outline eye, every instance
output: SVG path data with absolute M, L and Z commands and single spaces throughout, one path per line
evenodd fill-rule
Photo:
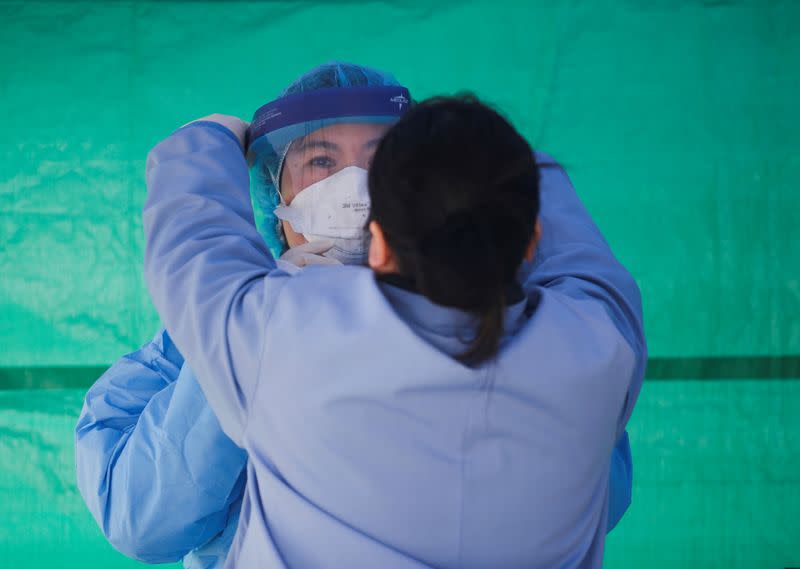
M 320 168 L 332 168 L 336 165 L 333 159 L 327 156 L 318 156 L 311 159 L 308 163 L 309 166 Z

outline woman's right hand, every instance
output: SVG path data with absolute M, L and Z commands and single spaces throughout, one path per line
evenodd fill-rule
M 318 240 L 309 242 L 290 248 L 281 256 L 277 262 L 278 268 L 286 271 L 292 273 L 296 272 L 299 268 L 311 265 L 329 265 L 331 266 L 342 265 L 341 262 L 335 259 L 323 256 L 324 253 L 331 249 L 333 245 L 333 241 L 327 240 Z

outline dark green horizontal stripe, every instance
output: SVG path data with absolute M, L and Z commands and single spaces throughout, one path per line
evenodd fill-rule
M 656 357 L 649 359 L 646 380 L 707 380 L 780 379 L 793 380 L 800 379 L 800 356 L 744 357 Z M 0 368 L 0 389 L 44 389 L 87 388 L 109 368 L 106 366 L 89 366 L 85 367 L 12 367 Z
M 108 366 L 96 367 L 84 367 L 10 367 L 0 368 L 0 389 L 52 389 L 87 388 L 108 369 Z
M 646 378 L 650 380 L 675 380 L 679 379 L 714 380 L 767 379 L 800 379 L 800 356 L 729 356 L 725 357 L 695 357 L 649 358 Z

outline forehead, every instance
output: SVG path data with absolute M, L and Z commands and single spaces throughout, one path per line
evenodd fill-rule
M 291 145 L 290 152 L 300 152 L 317 142 L 325 142 L 337 147 L 361 146 L 376 143 L 391 126 L 387 124 L 375 123 L 342 123 L 321 128 L 295 140 Z

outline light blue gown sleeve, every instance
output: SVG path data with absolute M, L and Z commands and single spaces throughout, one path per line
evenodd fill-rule
M 540 222 L 542 226 L 542 235 L 533 263 L 523 268 L 524 287 L 529 293 L 537 286 L 547 287 L 576 298 L 591 298 L 602 301 L 636 356 L 636 368 L 631 378 L 626 400 L 618 421 L 618 440 L 611 457 L 609 484 L 609 505 L 607 531 L 611 530 L 621 519 L 631 502 L 633 465 L 629 440 L 625 428 L 640 390 L 646 366 L 647 354 L 640 293 L 632 276 L 615 258 L 610 248 L 578 197 L 565 171 L 549 156 L 537 152 L 537 161 L 541 167 L 540 198 Z
M 166 332 L 162 331 L 148 344 L 118 361 L 88 391 L 75 433 L 75 444 L 78 487 L 93 516 L 109 541 L 122 553 L 145 562 L 157 563 L 178 561 L 196 547 L 213 548 L 214 538 L 237 520 L 239 500 L 243 491 L 245 454 L 224 435 L 189 368 Z
M 276 269 L 275 262 L 255 226 L 249 190 L 249 175 L 242 149 L 235 135 L 220 124 L 202 121 L 193 123 L 175 132 L 151 151 L 147 161 L 148 198 L 143 213 L 146 242 L 144 266 L 147 285 L 159 315 L 181 352 L 192 364 L 200 383 L 226 434 L 241 447 L 249 405 L 258 379 L 267 320 L 279 292 L 289 275 Z
M 565 171 L 547 155 L 537 153 L 537 160 L 541 168 L 540 197 L 540 219 L 542 234 L 532 265 L 523 268 L 525 290 L 530 293 L 537 287 L 546 287 L 577 299 L 592 299 L 603 303 L 619 331 L 633 350 L 637 362 L 630 381 L 627 397 L 618 420 L 618 438 L 622 435 L 642 385 L 647 359 L 647 350 L 644 332 L 641 297 L 637 284 L 630 274 L 615 258 L 610 248 L 578 197 Z

